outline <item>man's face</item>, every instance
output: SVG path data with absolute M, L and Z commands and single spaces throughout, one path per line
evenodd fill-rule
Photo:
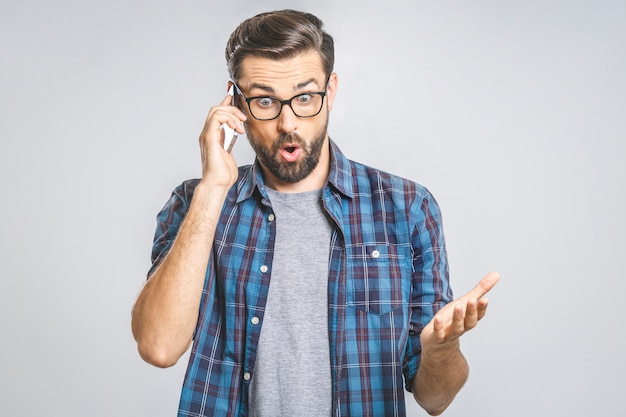
M 329 112 L 332 107 L 336 86 L 336 77 L 333 73 L 326 90 L 326 79 L 319 54 L 313 50 L 292 58 L 278 61 L 256 57 L 246 57 L 242 64 L 242 76 L 237 83 L 246 97 L 269 96 L 283 100 L 287 100 L 297 95 L 314 92 L 327 91 L 320 113 L 315 116 L 307 118 L 298 117 L 288 105 L 283 106 L 279 116 L 272 120 L 257 120 L 252 116 L 246 103 L 241 98 L 241 106 L 248 116 L 245 128 L 248 138 L 264 171 L 266 181 L 270 187 L 278 189 L 282 186 L 315 180 L 315 184 L 326 180 L 329 167 L 329 154 L 327 129 Z

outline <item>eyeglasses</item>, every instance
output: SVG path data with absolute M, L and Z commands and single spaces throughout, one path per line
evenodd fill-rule
M 278 98 L 270 96 L 258 96 L 247 98 L 243 93 L 236 83 L 233 82 L 238 92 L 246 102 L 253 118 L 263 121 L 272 120 L 278 118 L 282 111 L 283 106 L 288 105 L 296 116 L 300 118 L 309 118 L 317 115 L 321 112 L 326 91 L 314 92 L 309 92 L 297 95 L 287 100 L 281 100 Z

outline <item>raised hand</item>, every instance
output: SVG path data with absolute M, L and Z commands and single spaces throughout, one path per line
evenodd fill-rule
M 245 133 L 243 123 L 246 119 L 246 115 L 237 108 L 231 104 L 232 96 L 227 95 L 220 104 L 211 108 L 207 116 L 204 127 L 200 135 L 199 140 L 202 162 L 202 182 L 210 182 L 215 185 L 230 187 L 235 181 L 237 177 L 237 165 L 232 156 L 223 149 L 223 133 L 222 124 L 226 124 L 241 134 Z
M 420 337 L 422 348 L 425 350 L 430 349 L 435 351 L 441 348 L 452 347 L 456 347 L 458 338 L 468 331 L 475 327 L 480 319 L 484 318 L 488 304 L 488 300 L 485 296 L 495 285 L 500 279 L 499 273 L 493 272 L 484 277 L 472 290 L 443 307 L 433 318 L 423 330 Z

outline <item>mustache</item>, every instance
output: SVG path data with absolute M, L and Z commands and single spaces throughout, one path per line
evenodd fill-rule
M 274 142 L 272 146 L 272 150 L 276 152 L 286 145 L 290 144 L 294 144 L 304 149 L 308 149 L 307 143 L 295 132 L 289 133 L 282 133 Z

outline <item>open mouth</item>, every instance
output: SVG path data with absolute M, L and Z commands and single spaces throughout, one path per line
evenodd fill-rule
M 280 153 L 283 159 L 287 162 L 291 163 L 297 161 L 300 155 L 302 150 L 299 146 L 291 144 L 288 145 L 283 147 L 280 151 Z

